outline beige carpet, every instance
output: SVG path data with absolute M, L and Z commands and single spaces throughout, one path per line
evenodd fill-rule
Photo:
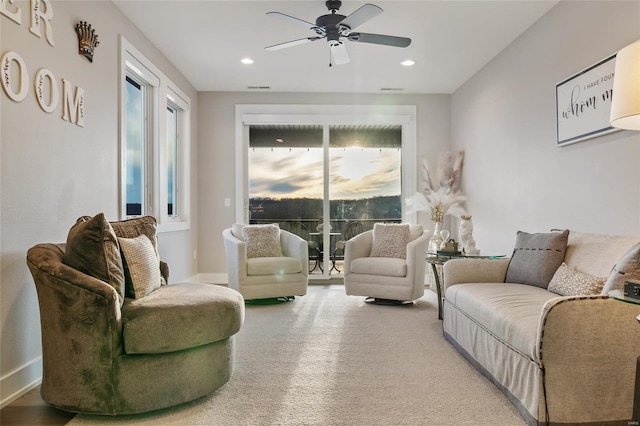
M 231 380 L 213 395 L 185 405 L 144 415 L 124 416 L 115 418 L 79 415 L 69 424 L 75 426 L 116 424 L 139 425 L 462 425 L 525 425 L 524 421 L 502 393 L 472 367 L 443 339 L 441 322 L 437 318 L 436 295 L 430 291 L 412 306 L 404 307 L 366 305 L 360 297 L 346 296 L 341 285 L 310 285 L 308 294 L 290 303 L 265 306 L 247 306 L 245 326 L 236 337 L 236 367 Z

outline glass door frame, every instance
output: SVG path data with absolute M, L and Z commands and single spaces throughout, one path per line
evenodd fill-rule
M 240 223 L 249 223 L 249 180 L 248 173 L 249 125 L 323 125 L 324 168 L 325 176 L 329 174 L 329 125 L 375 125 L 386 124 L 402 126 L 401 168 L 401 183 L 402 199 L 417 192 L 417 142 L 416 105 L 310 105 L 238 104 L 235 113 L 235 154 L 236 165 L 235 188 L 235 222 Z M 325 178 L 324 189 L 323 217 L 329 218 L 329 181 Z M 403 203 L 402 208 L 402 222 L 417 224 L 417 214 L 407 212 Z M 330 235 L 327 227 L 323 235 L 323 245 L 330 248 Z M 324 250 L 324 265 L 330 265 L 330 250 Z M 323 274 L 314 277 L 329 279 L 330 268 L 325 267 Z

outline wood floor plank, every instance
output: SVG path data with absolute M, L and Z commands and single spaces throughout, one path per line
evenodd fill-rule
M 66 425 L 76 414 L 54 408 L 43 401 L 40 395 L 40 387 L 38 386 L 20 398 L 0 410 L 0 425 L 5 426 L 30 426 L 49 425 L 53 426 Z

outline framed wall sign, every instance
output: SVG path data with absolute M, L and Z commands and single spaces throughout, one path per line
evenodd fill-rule
M 620 130 L 609 126 L 609 119 L 613 89 L 613 83 L 616 53 L 556 84 L 556 110 L 557 132 L 557 146 L 566 145 Z

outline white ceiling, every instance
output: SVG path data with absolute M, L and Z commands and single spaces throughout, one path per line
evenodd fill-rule
M 358 27 L 356 31 L 409 37 L 413 41 L 407 49 L 346 41 L 351 63 L 329 67 L 329 47 L 325 39 L 277 51 L 264 51 L 265 46 L 316 35 L 301 26 L 267 16 L 265 12 L 276 11 L 311 22 L 327 12 L 324 0 L 282 1 L 152 0 L 113 0 L 129 18 L 167 57 L 199 91 L 256 91 L 248 86 L 268 86 L 272 92 L 339 92 L 386 93 L 382 88 L 402 89 L 401 93 L 452 93 L 558 2 L 537 0 L 533 1 L 369 1 L 385 10 L 381 14 Z M 343 1 L 339 14 L 348 15 L 367 2 Z M 400 61 L 411 58 L 417 63 L 412 67 L 402 67 Z M 242 65 L 240 59 L 251 56 L 256 62 L 251 65 Z

